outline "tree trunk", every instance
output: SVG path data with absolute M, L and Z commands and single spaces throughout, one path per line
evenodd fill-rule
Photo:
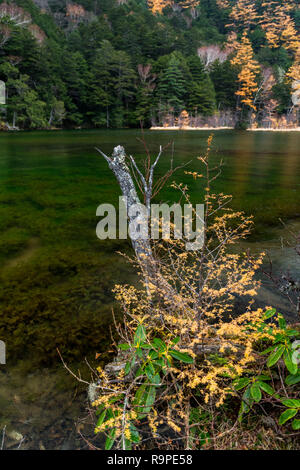
M 97 149 L 106 159 L 118 182 L 126 202 L 129 223 L 133 224 L 137 216 L 132 214 L 131 213 L 130 208 L 134 205 L 142 203 L 139 198 L 129 169 L 125 161 L 125 149 L 121 146 L 117 146 L 114 150 L 111 159 L 105 155 L 98 149 Z M 140 238 L 135 240 L 131 236 L 131 242 L 137 258 L 138 262 L 141 267 L 146 282 L 154 281 L 155 275 L 155 262 L 152 251 L 149 238 Z M 146 217 L 143 222 L 148 227 L 148 221 Z
M 160 273 L 158 264 L 154 258 L 150 242 L 150 235 L 146 238 L 141 238 L 135 239 L 131 237 L 131 242 L 136 255 L 137 260 L 142 271 L 148 295 L 150 296 L 154 288 L 157 294 L 170 304 L 177 304 L 174 300 L 175 291 Z M 129 169 L 125 161 L 126 156 L 124 148 L 120 146 L 115 147 L 111 158 L 106 155 L 99 149 L 96 150 L 106 159 L 110 168 L 113 172 L 118 182 L 126 202 L 128 218 L 131 225 L 135 223 L 137 216 L 135 213 L 131 213 L 130 209 L 134 205 L 141 204 Z M 150 203 L 151 199 L 154 169 L 160 157 L 162 149 L 151 168 L 148 186 L 143 177 L 143 181 L 145 185 L 145 190 L 147 205 L 147 213 L 143 221 L 140 214 L 139 221 L 147 227 L 149 227 Z M 131 156 L 131 160 L 137 169 L 134 159 Z
M 54 115 L 53 110 L 53 108 L 51 108 L 50 117 L 49 115 L 48 125 L 50 126 L 52 125 L 53 117 L 53 113 Z

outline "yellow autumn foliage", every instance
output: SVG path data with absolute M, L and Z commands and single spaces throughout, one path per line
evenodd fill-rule
M 161 375 L 155 400 L 147 410 L 148 425 L 155 439 L 160 425 L 165 424 L 184 440 L 189 432 L 189 409 L 191 398 L 196 396 L 205 403 L 210 403 L 217 407 L 221 406 L 227 397 L 235 393 L 231 385 L 233 380 L 257 365 L 260 356 L 256 351 L 256 345 L 266 333 L 259 333 L 259 325 L 264 322 L 264 310 L 251 308 L 260 283 L 255 278 L 256 271 L 261 266 L 264 254 L 258 255 L 255 261 L 246 254 L 237 252 L 234 245 L 249 234 L 253 221 L 240 212 L 235 212 L 228 207 L 232 197 L 212 192 L 212 185 L 220 170 L 219 166 L 210 167 L 209 158 L 212 141 L 210 136 L 206 154 L 198 158 L 204 169 L 195 176 L 203 179 L 205 211 L 205 240 L 203 248 L 197 251 L 186 251 L 184 240 L 169 240 L 155 243 L 154 249 L 157 266 L 157 281 L 142 280 L 147 289 L 118 284 L 114 289 L 115 295 L 124 313 L 124 325 L 117 328 L 123 342 L 130 346 L 131 351 L 141 346 L 140 342 L 136 343 L 134 337 L 137 329 L 143 327 L 145 336 L 141 342 L 150 348 L 153 338 L 160 338 L 167 347 L 160 357 L 169 363 L 167 370 Z M 103 406 L 110 410 L 112 418 L 97 425 L 96 432 L 107 432 L 113 428 L 114 437 L 124 447 L 132 426 L 139 426 L 139 408 L 136 397 L 143 386 L 141 382 L 142 372 L 128 378 L 122 369 L 117 377 L 112 377 L 99 367 L 99 383 L 100 394 L 94 403 L 95 407 Z M 172 361 L 172 348 L 195 359 L 188 363 Z M 188 188 L 180 184 L 173 184 L 185 199 L 189 202 Z M 235 307 L 235 299 L 244 299 L 244 311 L 237 313 Z M 146 356 L 141 356 L 141 362 L 150 360 L 145 351 Z

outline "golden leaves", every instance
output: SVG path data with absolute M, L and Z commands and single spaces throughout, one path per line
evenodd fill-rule
M 242 37 L 241 43 L 236 45 L 236 53 L 234 57 L 231 61 L 231 64 L 240 67 L 240 72 L 238 76 L 239 83 L 240 85 L 236 95 L 241 97 L 241 103 L 255 110 L 254 99 L 255 93 L 258 89 L 257 80 L 257 76 L 260 70 L 260 67 L 258 63 L 254 58 L 254 55 L 250 40 L 249 39 L 246 32 L 245 32 Z
M 295 52 L 297 51 L 300 45 L 299 36 L 296 30 L 294 21 L 290 15 L 290 12 L 295 6 L 294 2 L 289 2 L 287 1 L 283 3 L 276 1 L 263 4 L 265 9 L 260 22 L 262 27 L 265 31 L 267 40 L 270 47 L 275 48 L 282 46 L 288 50 Z
M 235 22 L 227 27 L 235 27 L 240 24 L 243 28 L 249 28 L 251 25 L 256 24 L 259 17 L 258 13 L 256 10 L 256 6 L 254 0 L 238 0 L 236 4 L 233 8 L 230 14 L 230 18 Z
M 148 0 L 148 6 L 150 10 L 151 10 L 153 14 L 161 14 L 164 8 L 175 5 L 175 3 L 173 0 Z M 200 4 L 200 0 L 183 0 L 176 3 L 176 5 L 180 6 L 184 9 L 190 8 L 194 8 Z

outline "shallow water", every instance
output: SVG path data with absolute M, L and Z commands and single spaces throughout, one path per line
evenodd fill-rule
M 131 269 L 116 252 L 130 250 L 129 243 L 114 241 L 99 241 L 95 234 L 97 205 L 106 202 L 117 203 L 119 189 L 104 159 L 93 148 L 97 146 L 109 154 L 115 145 L 122 144 L 139 162 L 144 154 L 142 144 L 136 139 L 142 135 L 136 130 L 116 131 L 74 131 L 6 133 L 0 135 L 0 299 L 1 306 L 0 325 L 0 338 L 7 343 L 7 364 L 0 369 L 0 429 L 7 424 L 7 431 L 16 430 L 26 438 L 21 446 L 29 448 L 68 448 L 84 446 L 76 433 L 74 422 L 79 415 L 85 416 L 85 398 L 81 389 L 62 367 L 57 352 L 57 347 L 68 363 L 80 368 L 88 379 L 89 373 L 83 359 L 86 355 L 93 365 L 96 352 L 101 354 L 98 363 L 107 360 L 110 341 L 109 328 L 114 301 L 111 289 L 116 282 L 134 282 L 135 276 Z M 300 273 L 292 247 L 281 248 L 281 239 L 290 238 L 289 230 L 300 231 L 300 135 L 295 133 L 219 131 L 215 133 L 212 155 L 213 161 L 224 160 L 222 175 L 215 184 L 215 190 L 233 195 L 233 207 L 254 215 L 255 230 L 250 240 L 242 244 L 255 252 L 269 249 L 277 271 L 290 268 L 293 273 Z M 164 174 L 174 151 L 174 165 L 192 161 L 188 168 L 200 170 L 199 161 L 195 158 L 205 151 L 209 131 L 161 132 L 145 131 L 145 137 L 154 155 L 160 146 L 172 142 L 161 159 L 157 174 Z M 184 174 L 185 168 L 178 171 L 173 179 L 189 183 L 193 202 L 202 202 L 202 182 L 193 180 Z M 260 301 L 278 306 L 286 311 L 288 307 L 266 282 L 260 294 Z M 167 185 L 158 200 L 176 201 L 179 195 Z M 7 433 L 5 444 L 19 446 Z M 76 423 L 81 430 L 85 423 Z M 288 224 L 282 226 L 281 219 Z

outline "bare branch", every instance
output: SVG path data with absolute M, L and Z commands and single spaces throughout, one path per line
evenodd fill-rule
M 144 187 L 145 192 L 147 192 L 147 184 L 145 179 L 142 173 L 139 169 L 133 157 L 130 154 L 130 160 L 133 166 L 137 172 L 139 176 L 140 177 Z
M 106 160 L 109 164 L 111 163 L 111 159 L 98 148 L 96 146 L 95 148 Z

